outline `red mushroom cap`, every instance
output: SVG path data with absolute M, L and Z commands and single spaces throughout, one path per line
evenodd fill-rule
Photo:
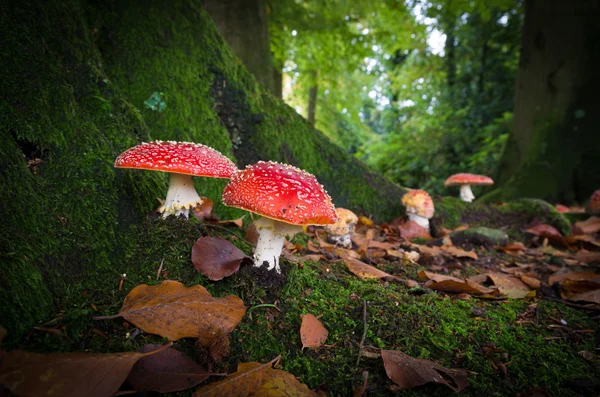
M 447 178 L 444 184 L 445 187 L 456 185 L 461 185 L 465 184 L 472 185 L 491 185 L 495 182 L 491 178 L 483 175 L 479 175 L 467 173 L 460 173 L 451 176 Z
M 586 209 L 587 211 L 586 212 L 590 214 L 600 214 L 600 189 L 595 191 L 594 191 L 591 196 L 588 204 Z
M 433 217 L 435 210 L 433 201 L 430 195 L 426 191 L 422 190 L 415 189 L 409 191 L 403 196 L 401 200 L 402 204 L 406 207 L 410 207 L 416 210 L 416 214 L 425 218 L 430 219 Z
M 148 143 L 143 143 L 133 147 L 119 155 L 115 162 L 115 168 L 131 168 L 160 171 L 198 176 L 207 176 L 217 178 L 230 178 L 233 173 L 238 170 L 235 164 L 229 159 L 213 148 L 198 143 L 167 141 L 156 141 Z
M 335 208 L 330 197 L 315 176 L 293 166 L 272 162 L 260 162 L 248 166 L 243 170 L 235 173 L 224 189 L 222 199 L 225 205 L 239 208 L 259 214 L 282 222 L 299 225 L 322 225 L 335 223 L 336 219 Z
M 570 211 L 568 207 L 562 204 L 557 203 L 555 206 L 556 210 L 561 213 L 566 213 Z

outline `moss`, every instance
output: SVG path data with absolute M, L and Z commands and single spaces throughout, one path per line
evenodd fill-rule
M 139 106 L 155 92 L 163 92 L 167 106 L 163 112 L 142 108 L 142 113 L 154 137 L 164 139 L 187 139 L 205 143 L 235 158 L 240 168 L 262 159 L 291 163 L 316 175 L 332 196 L 336 205 L 352 209 L 356 212 L 371 215 L 377 220 L 392 219 L 402 212 L 399 198 L 403 191 L 347 154 L 314 128 L 291 108 L 267 93 L 245 69 L 226 47 L 207 14 L 196 2 L 187 1 L 172 5 L 158 1 L 146 2 L 113 2 L 96 9 L 99 43 L 107 69 L 113 80 L 122 88 L 133 103 Z M 218 200 L 222 186 L 207 180 L 205 190 L 208 196 L 217 199 L 217 211 L 236 217 L 221 206 Z
M 436 212 L 431 222 L 431 226 L 434 233 L 439 233 L 442 227 L 452 229 L 466 223 L 471 228 L 482 226 L 488 227 L 493 229 L 508 228 L 507 232 L 511 238 L 521 240 L 525 238 L 522 229 L 534 220 L 552 225 L 565 235 L 570 235 L 571 229 L 569 221 L 551 205 L 543 200 L 535 199 L 522 199 L 500 204 L 491 204 L 479 202 L 467 203 L 455 197 L 443 197 L 435 200 Z
M 500 246 L 504 245 L 508 242 L 508 238 L 507 234 L 500 230 L 486 227 L 476 227 L 474 228 L 469 228 L 465 230 L 451 233 L 452 240 L 455 244 L 460 245 L 464 242 L 491 247 L 500 245 Z

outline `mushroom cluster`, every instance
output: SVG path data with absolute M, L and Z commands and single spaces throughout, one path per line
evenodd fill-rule
M 263 216 L 255 222 L 259 236 L 254 255 L 254 266 L 259 267 L 266 263 L 268 271 L 274 269 L 280 274 L 279 260 L 283 247 L 285 236 L 292 236 L 301 231 L 303 225 L 322 225 L 333 224 L 336 220 L 335 208 L 330 197 L 323 187 L 317 180 L 315 176 L 293 166 L 269 161 L 269 162 L 260 161 L 234 174 L 224 189 L 222 199 L 224 205 L 240 208 Z
M 129 149 L 118 156 L 115 162 L 115 168 L 130 168 L 166 172 L 170 174 L 170 180 L 166 199 L 158 209 L 165 218 L 171 215 L 183 215 L 187 218 L 189 214 L 189 209 L 201 205 L 203 201 L 198 194 L 193 183 L 192 176 L 199 176 L 217 178 L 230 178 L 233 173 L 238 170 L 235 164 L 229 159 L 213 148 L 198 143 L 167 141 L 155 141 L 148 143 L 143 143 Z

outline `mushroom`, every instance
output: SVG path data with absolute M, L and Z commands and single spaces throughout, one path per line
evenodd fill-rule
M 127 150 L 117 157 L 115 164 L 115 168 L 131 168 L 166 172 L 170 174 L 170 180 L 166 199 L 157 210 L 163 214 L 163 218 L 173 215 L 183 214 L 187 219 L 189 215 L 189 209 L 201 205 L 203 201 L 198 194 L 194 187 L 192 176 L 201 176 L 217 178 L 230 178 L 233 173 L 238 170 L 235 164 L 229 159 L 213 148 L 198 143 L 167 141 L 156 141 L 148 143 L 143 143 Z
M 460 173 L 451 176 L 447 178 L 444 185 L 445 187 L 457 185 L 460 185 L 460 197 L 463 201 L 468 202 L 472 202 L 475 197 L 472 192 L 470 186 L 473 185 L 491 185 L 494 183 L 492 179 L 486 176 L 466 173 Z
M 351 211 L 347 209 L 338 207 L 335 211 L 337 216 L 337 221 L 333 224 L 325 226 L 329 240 L 335 244 L 347 248 L 351 248 L 352 244 L 350 236 L 354 231 L 355 226 L 358 221 L 358 217 Z
M 569 212 L 569 208 L 566 206 L 562 204 L 557 203 L 556 205 L 555 203 L 555 208 L 558 212 L 562 213 L 566 213 Z
M 279 259 L 282 251 L 285 235 L 292 236 L 301 231 L 303 225 L 322 225 L 333 224 L 336 220 L 335 209 L 330 197 L 313 175 L 295 167 L 274 162 L 266 162 L 260 161 L 234 174 L 224 189 L 222 199 L 224 205 L 243 209 L 263 216 L 254 222 L 259 234 L 254 256 L 254 267 L 261 267 L 266 262 L 268 271 L 274 269 L 280 274 Z
M 600 214 L 600 189 L 596 190 L 592 194 L 586 207 L 586 212 L 593 215 Z
M 433 201 L 428 193 L 423 190 L 414 189 L 409 191 L 402 197 L 401 202 L 406 208 L 406 212 L 408 216 L 409 220 L 413 221 L 429 232 L 430 231 L 429 224 L 429 220 L 433 217 L 435 210 Z

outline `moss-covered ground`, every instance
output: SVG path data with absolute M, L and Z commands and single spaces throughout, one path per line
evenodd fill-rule
M 143 344 L 166 342 L 159 337 L 135 332 L 135 327 L 121 320 L 92 321 L 94 315 L 110 315 L 118 312 L 127 293 L 139 283 L 156 284 L 167 278 L 181 281 L 187 285 L 202 284 L 215 296 L 234 294 L 241 297 L 248 308 L 246 316 L 230 336 L 232 352 L 222 363 L 215 363 L 190 340 L 179 341 L 174 346 L 215 370 L 233 372 L 239 362 L 257 361 L 265 362 L 281 354 L 283 368 L 314 389 L 320 389 L 331 395 L 351 395 L 353 388 L 361 384 L 363 371 L 369 371 L 369 395 L 391 395 L 391 385 L 377 352 L 379 348 L 400 350 L 414 357 L 430 359 L 448 367 L 466 368 L 469 372 L 469 387 L 460 394 L 470 396 L 511 396 L 535 387 L 544 387 L 552 396 L 578 396 L 573 387 L 578 381 L 599 379 L 600 373 L 597 365 L 579 356 L 580 351 L 594 352 L 598 345 L 599 324 L 584 313 L 557 303 L 542 300 L 534 302 L 512 301 L 460 300 L 422 288 L 410 289 L 395 283 L 361 280 L 347 270 L 343 262 L 305 262 L 300 266 L 283 260 L 286 282 L 281 286 L 264 286 L 246 266 L 233 276 L 217 282 L 210 281 L 195 270 L 191 262 L 191 247 L 198 237 L 209 235 L 227 239 L 247 253 L 251 253 L 251 246 L 243 240 L 242 230 L 232 227 L 227 230 L 193 221 L 171 218 L 166 220 L 151 214 L 142 225 L 131 228 L 129 237 L 139 242 L 132 246 L 126 238 L 122 241 L 115 258 L 117 272 L 98 272 L 85 288 L 75 284 L 69 288 L 45 327 L 62 330 L 62 335 L 33 330 L 19 341 L 5 347 L 48 352 L 65 351 L 113 352 L 134 350 Z M 318 314 L 329 333 L 326 345 L 316 350 L 302 348 L 299 333 L 301 315 L 306 313 Z M 414 279 L 422 264 L 402 265 L 391 262 L 383 270 Z M 443 386 L 429 385 L 402 394 L 408 396 L 447 396 L 450 390 Z M 367 329 L 364 345 L 372 354 L 363 355 L 357 367 L 356 361 L 365 324 Z M 363 322 L 363 299 L 366 304 L 367 322 Z M 122 273 L 127 275 L 120 291 L 119 287 Z M 300 235 L 296 242 L 305 243 L 307 237 Z

